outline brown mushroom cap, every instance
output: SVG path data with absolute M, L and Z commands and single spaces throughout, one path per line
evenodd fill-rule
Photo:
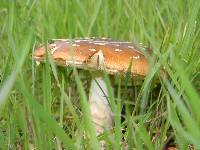
M 104 68 L 108 73 L 113 74 L 126 74 L 131 63 L 131 71 L 132 75 L 146 76 L 148 69 L 148 62 L 143 53 L 130 42 L 115 41 L 104 39 L 77 39 L 73 40 L 61 39 L 56 39 L 51 43 L 47 45 L 47 47 L 52 57 L 56 64 L 64 66 L 68 66 L 73 65 L 79 68 L 96 70 L 100 70 L 103 68 L 99 64 L 99 56 L 101 55 L 103 59 Z M 35 49 L 34 54 L 34 59 L 37 61 L 45 61 L 45 46 Z

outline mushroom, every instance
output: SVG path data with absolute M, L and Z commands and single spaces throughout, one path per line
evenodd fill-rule
M 64 39 L 56 39 L 51 42 L 47 47 L 53 59 L 57 65 L 66 66 L 74 66 L 81 69 L 100 71 L 104 70 L 110 74 L 126 74 L 130 66 L 130 71 L 133 76 L 138 76 L 143 77 L 147 74 L 148 68 L 148 62 L 143 53 L 130 42 L 119 41 L 115 41 L 108 39 L 76 39 L 72 40 Z M 89 98 L 89 103 L 92 119 L 95 125 L 96 133 L 99 134 L 103 132 L 105 127 L 109 129 L 113 127 L 114 123 L 113 114 L 110 106 L 107 99 L 108 93 L 107 87 L 105 82 L 101 74 L 97 73 L 98 75 L 92 80 L 90 89 Z M 45 62 L 45 46 L 35 49 L 34 54 L 34 60 Z

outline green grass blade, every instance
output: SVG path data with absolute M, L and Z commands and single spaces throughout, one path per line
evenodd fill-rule
M 26 100 L 26 102 L 30 107 L 39 118 L 47 124 L 49 129 L 54 133 L 55 133 L 58 138 L 62 141 L 66 148 L 67 147 L 69 149 L 74 149 L 73 141 L 72 141 L 60 127 L 56 122 L 57 121 L 53 120 L 51 116 L 42 108 L 40 104 L 37 103 L 37 102 L 31 94 L 27 91 L 27 87 L 21 82 L 18 83 L 18 88 L 20 91 L 24 96 Z
M 77 85 L 78 91 L 80 95 L 81 106 L 83 113 L 84 123 L 86 130 L 90 137 L 90 142 L 91 140 L 90 144 L 93 149 L 99 149 L 99 146 L 96 135 L 96 132 L 92 123 L 92 120 L 89 107 L 88 105 L 87 98 L 84 91 L 83 87 L 81 83 L 81 81 L 76 70 L 74 69 L 75 80 Z

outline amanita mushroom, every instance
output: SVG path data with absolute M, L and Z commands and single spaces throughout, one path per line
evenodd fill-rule
M 47 45 L 47 47 L 53 59 L 57 65 L 66 66 L 70 66 L 72 65 L 78 68 L 89 70 L 95 70 L 100 71 L 104 70 L 110 74 L 126 74 L 131 64 L 130 72 L 134 76 L 139 76 L 143 77 L 147 74 L 148 68 L 148 64 L 147 60 L 141 51 L 137 48 L 130 42 L 116 41 L 105 39 L 77 39 L 73 40 L 61 39 L 56 39 L 51 43 Z M 100 74 L 94 79 L 92 80 L 91 85 L 89 96 L 89 101 L 90 109 L 93 121 L 95 124 L 97 134 L 102 133 L 104 128 L 112 128 L 114 124 L 112 111 L 107 100 L 108 92 L 106 84 Z M 34 51 L 34 59 L 37 61 L 45 61 L 45 46 L 38 48 Z

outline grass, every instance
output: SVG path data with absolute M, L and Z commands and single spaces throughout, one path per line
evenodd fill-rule
M 0 5 L 0 100 L 0 149 L 30 149 L 34 148 L 41 149 L 60 149 L 64 146 L 68 149 L 99 149 L 98 140 L 105 139 L 107 149 L 121 149 L 125 143 L 132 149 L 162 149 L 169 136 L 180 149 L 187 149 L 190 144 L 200 150 L 200 114 L 199 109 L 200 103 L 200 3 L 195 0 L 188 1 L 182 0 L 170 0 L 166 1 L 146 0 L 141 1 L 137 0 L 111 0 L 85 1 L 75 0 L 71 1 L 59 0 L 23 0 L 19 1 L 1 0 Z M 32 53 L 35 47 L 42 43 L 46 43 L 48 39 L 63 38 L 92 37 L 103 37 L 132 41 L 137 44 L 141 43 L 152 48 L 153 54 L 150 58 L 151 66 L 148 74 L 141 86 L 137 85 L 135 80 L 129 77 L 115 77 L 115 87 L 113 91 L 109 78 L 105 73 L 105 79 L 109 89 L 109 96 L 115 116 L 115 128 L 111 131 L 107 131 L 102 135 L 96 138 L 87 104 L 89 84 L 93 73 L 85 71 L 78 71 L 74 68 L 66 68 L 58 67 L 50 60 L 47 64 L 36 65 L 32 57 Z M 122 109 L 125 114 L 121 115 Z

